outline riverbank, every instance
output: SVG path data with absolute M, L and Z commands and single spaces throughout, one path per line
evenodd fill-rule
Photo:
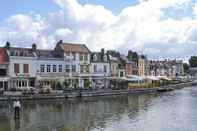
M 146 93 L 151 93 L 162 92 L 171 91 L 176 89 L 180 89 L 186 87 L 196 85 L 197 83 L 191 82 L 186 82 L 188 83 L 183 83 L 172 85 L 164 86 L 160 87 L 148 88 L 140 88 L 125 90 L 114 90 L 110 89 L 100 90 L 94 90 L 78 91 L 74 91 L 63 93 L 58 93 L 60 94 L 55 93 L 47 94 L 42 94 L 24 95 L 6 95 L 0 96 L 0 101 L 17 100 L 15 99 L 26 100 L 32 100 L 49 99 L 64 99 L 68 98 L 85 97 L 90 97 L 101 96 L 114 95 L 129 94 Z

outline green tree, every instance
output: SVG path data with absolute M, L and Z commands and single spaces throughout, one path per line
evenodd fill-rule
M 60 82 L 58 81 L 56 85 L 56 89 L 58 90 L 62 90 L 62 86 Z
M 189 63 L 190 67 L 197 67 L 197 56 L 191 56 L 189 60 Z
M 56 89 L 56 82 L 54 81 L 51 82 L 51 87 L 52 89 Z
M 132 61 L 137 62 L 138 60 L 138 53 L 136 52 L 134 52 L 130 50 L 128 52 L 127 58 Z
M 183 63 L 183 68 L 185 73 L 187 73 L 189 69 L 189 65 L 187 63 Z
M 70 79 L 65 79 L 64 82 L 64 86 L 65 88 L 69 88 L 69 87 L 71 83 Z
M 120 57 L 120 52 L 119 52 L 115 50 L 108 50 L 107 53 L 108 54 L 114 57 Z
M 84 84 L 85 88 L 90 88 L 91 84 L 91 81 L 87 79 L 84 81 Z

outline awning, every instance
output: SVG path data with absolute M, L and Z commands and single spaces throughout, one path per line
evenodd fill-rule
M 158 77 L 154 76 L 146 76 L 146 80 L 147 79 L 155 81 L 159 81 L 160 79 Z
M 146 78 L 135 75 L 128 75 L 127 78 L 128 81 L 139 81 L 146 80 L 144 79 Z
M 160 80 L 164 80 L 171 81 L 172 79 L 166 76 L 157 76 Z

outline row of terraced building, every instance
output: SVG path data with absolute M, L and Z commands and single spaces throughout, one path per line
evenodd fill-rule
M 7 42 L 4 47 L 0 47 L 0 86 L 1 90 L 8 90 L 12 88 L 27 88 L 34 87 L 39 88 L 48 87 L 52 87 L 54 83 L 58 82 L 65 86 L 66 80 L 68 88 L 86 88 L 87 85 L 93 88 L 107 88 L 113 86 L 114 81 L 124 81 L 128 78 L 132 76 L 142 76 L 140 77 L 148 76 L 153 73 L 154 74 L 151 70 L 150 63 L 145 55 L 139 55 L 135 52 L 129 51 L 127 56 L 118 53 L 113 51 L 106 51 L 102 48 L 100 52 L 91 52 L 85 44 L 66 43 L 61 40 L 56 44 L 55 49 L 49 50 L 37 49 L 36 44 L 32 44 L 32 48 L 12 47 L 11 43 Z

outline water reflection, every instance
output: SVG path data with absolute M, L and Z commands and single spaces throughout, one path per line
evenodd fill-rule
M 183 110 L 180 101 L 184 105 L 190 106 L 186 109 L 190 111 L 191 101 L 191 97 L 196 102 L 191 102 L 197 104 L 197 96 L 193 94 L 190 98 L 193 88 L 190 88 L 169 93 L 159 94 L 133 95 L 125 96 L 95 97 L 93 98 L 73 99 L 69 100 L 39 101 L 22 101 L 22 111 L 20 120 L 14 120 L 12 111 L 11 107 L 11 103 L 3 102 L 0 103 L 0 131 L 99 131 L 103 130 L 110 131 L 129 130 L 140 131 L 157 131 L 162 129 L 163 127 L 161 124 L 164 119 L 170 122 L 177 122 L 176 118 L 181 120 L 184 115 L 177 112 L 178 111 L 185 111 L 186 114 L 188 111 Z M 175 130 L 175 128 L 166 121 L 166 125 L 170 128 L 166 131 L 170 131 L 171 127 Z M 157 123 L 157 126 L 151 123 L 152 122 Z M 197 117 L 191 118 L 197 120 Z M 193 122 L 189 118 L 188 121 Z M 197 90 L 194 90 L 196 93 L 197 95 Z M 186 100 L 188 96 L 190 99 Z M 175 108 L 179 106 L 179 109 Z M 197 115 L 194 111 L 193 113 Z

